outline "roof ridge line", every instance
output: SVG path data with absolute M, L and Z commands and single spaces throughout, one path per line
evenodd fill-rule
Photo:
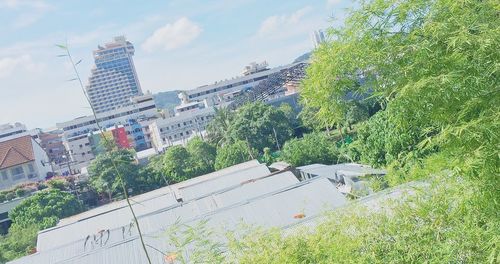
M 1 168 L 4 163 L 9 153 L 13 147 L 12 145 L 7 151 L 6 153 L 5 151 L 5 154 L 1 162 L 0 161 L 0 166 Z

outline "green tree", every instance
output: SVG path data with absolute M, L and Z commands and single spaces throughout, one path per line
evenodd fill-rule
M 9 229 L 9 233 L 4 236 L 0 236 L 0 263 L 6 263 L 6 262 L 26 255 L 34 252 L 36 248 L 37 235 L 40 228 L 37 224 L 31 224 L 22 226 L 14 223 Z
M 233 141 L 247 141 L 253 149 L 261 150 L 267 147 L 274 149 L 281 145 L 292 136 L 293 132 L 292 128 L 285 114 L 277 108 L 260 102 L 256 102 L 247 104 L 238 109 L 235 117 L 229 127 L 228 136 Z
M 53 178 L 47 181 L 46 182 L 47 186 L 53 189 L 58 189 L 62 191 L 66 191 L 69 190 L 69 183 L 66 179 L 61 177 L 56 177 L 58 178 Z
M 316 132 L 316 133 L 306 134 L 302 139 L 292 139 L 286 142 L 281 153 L 281 159 L 293 166 L 301 166 L 315 163 L 330 164 L 338 163 L 339 153 L 336 146 L 336 142 L 331 140 L 324 132 Z
M 163 157 L 163 171 L 167 177 L 174 183 L 182 181 L 190 178 L 196 175 L 193 167 L 192 160 L 190 153 L 182 146 L 179 145 L 168 148 Z
M 188 142 L 186 148 L 191 157 L 191 164 L 193 167 L 194 174 L 198 176 L 204 174 L 214 171 L 214 166 L 216 155 L 216 148 L 212 145 L 204 141 L 199 137 L 195 137 Z
M 345 126 L 352 130 L 352 125 L 368 119 L 369 115 L 369 110 L 367 106 L 359 102 L 355 101 L 351 101 L 347 106 L 347 108 L 345 114 Z
M 207 127 L 208 141 L 216 146 L 221 146 L 224 142 L 228 140 L 227 135 L 228 135 L 229 127 L 231 123 L 234 118 L 234 113 L 229 110 L 231 109 L 225 108 L 215 108 L 215 113 L 214 117 L 208 125 Z
M 264 148 L 262 156 L 262 161 L 268 165 L 271 165 L 275 160 L 276 159 L 272 156 L 271 149 L 266 147 L 267 148 Z
M 221 147 L 217 149 L 217 154 L 215 162 L 215 169 L 218 170 L 250 160 L 256 157 L 257 151 L 253 149 L 244 141 L 237 141 L 231 144 L 226 144 Z
M 92 187 L 96 189 L 100 193 L 106 193 L 111 201 L 113 194 L 122 192 L 121 178 L 116 173 L 113 163 L 116 164 L 118 170 L 122 176 L 127 188 L 135 188 L 135 186 L 139 185 L 140 178 L 139 173 L 139 167 L 135 162 L 133 153 L 129 150 L 122 149 L 120 150 L 115 150 L 99 154 L 91 163 L 88 169 L 90 177 L 89 181 Z
M 55 189 L 50 189 L 41 191 L 25 199 L 10 212 L 9 216 L 16 225 L 22 226 L 37 225 L 44 229 L 55 225 L 59 219 L 67 217 L 78 213 L 83 210 L 82 204 L 71 194 Z
M 301 123 L 299 118 L 298 117 L 298 113 L 294 110 L 290 104 L 286 103 L 282 103 L 278 108 L 278 110 L 282 112 L 284 114 L 292 128 L 296 128 L 301 126 Z

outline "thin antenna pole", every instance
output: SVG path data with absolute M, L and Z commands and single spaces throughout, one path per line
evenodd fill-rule
M 57 46 L 65 50 L 75 73 L 81 89 L 86 99 L 90 106 L 97 127 L 107 146 L 111 146 L 109 139 L 105 135 L 103 130 L 99 123 L 96 112 L 84 87 L 78 71 L 76 66 L 80 61 L 75 64 L 69 50 L 67 42 L 66 41 L 66 46 L 58 45 Z M 121 184 L 127 204 L 133 216 L 134 221 L 135 221 L 138 232 L 142 246 L 146 256 L 148 263 L 150 264 L 152 263 L 146 247 L 137 217 L 130 202 L 128 192 L 126 188 L 124 179 L 119 170 L 115 161 L 111 159 L 112 166 L 120 180 Z

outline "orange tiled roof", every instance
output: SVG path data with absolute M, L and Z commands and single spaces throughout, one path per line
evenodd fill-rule
M 10 167 L 22 164 L 31 161 L 35 160 L 34 155 L 31 136 L 27 135 L 13 139 L 2 142 L 0 142 L 0 169 L 4 169 Z

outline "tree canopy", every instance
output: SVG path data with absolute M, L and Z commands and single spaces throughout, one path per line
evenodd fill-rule
M 47 228 L 55 225 L 59 219 L 67 217 L 78 213 L 83 210 L 82 204 L 77 200 L 75 196 L 69 193 L 61 191 L 57 189 L 49 189 L 38 192 L 32 196 L 29 197 L 24 200 L 9 213 L 9 217 L 13 222 L 15 224 L 21 226 L 38 225 L 42 228 Z
M 193 169 L 195 175 L 201 175 L 212 172 L 214 171 L 214 167 L 216 156 L 216 148 L 212 145 L 207 142 L 203 141 L 200 137 L 193 138 L 187 143 L 186 148 L 191 157 L 191 165 Z
M 293 135 L 293 130 L 288 118 L 282 111 L 275 107 L 259 102 L 247 104 L 238 109 L 234 118 L 230 124 L 228 133 L 228 137 L 234 142 L 239 140 L 248 142 L 251 147 L 262 152 L 265 147 L 276 149 L 280 146 Z
M 230 144 L 226 144 L 218 149 L 217 150 L 217 154 L 215 162 L 215 169 L 218 170 L 250 160 L 257 157 L 256 156 L 258 152 L 250 147 L 245 141 L 237 141 Z
M 91 163 L 88 169 L 90 177 L 90 184 L 100 193 L 106 193 L 111 200 L 113 194 L 122 192 L 122 179 L 127 188 L 133 188 L 141 185 L 140 183 L 139 166 L 135 162 L 134 155 L 130 150 L 122 149 L 118 149 L 99 154 Z
M 330 164 L 338 163 L 339 155 L 335 140 L 330 139 L 325 133 L 317 132 L 316 133 L 306 134 L 300 139 L 292 139 L 286 142 L 281 153 L 281 159 L 293 166 L 301 166 L 315 163 Z

